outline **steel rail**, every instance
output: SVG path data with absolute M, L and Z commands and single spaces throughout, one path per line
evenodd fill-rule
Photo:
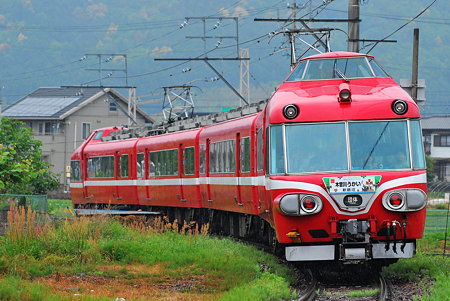
M 378 301 L 389 301 L 393 300 L 392 285 L 389 280 L 387 280 L 380 272 L 379 276 L 380 286 L 380 293 L 378 299 Z
M 305 274 L 308 274 L 311 280 L 306 288 L 296 301 L 311 301 L 315 299 L 316 297 L 316 293 L 318 281 L 317 280 L 313 275 L 311 270 L 309 269 L 307 269 Z

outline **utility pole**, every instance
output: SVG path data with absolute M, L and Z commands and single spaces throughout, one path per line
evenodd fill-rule
M 250 65 L 250 61 L 248 60 L 241 60 L 240 63 L 240 87 L 239 92 L 241 96 L 243 96 L 250 104 L 250 73 L 249 69 Z M 240 58 L 250 58 L 249 53 L 249 48 L 243 48 L 245 49 L 240 49 Z M 243 104 L 242 99 L 240 99 L 240 105 L 242 108 Z
M 349 0 L 348 5 L 348 20 L 349 18 L 348 27 L 348 33 L 349 37 L 348 42 L 348 51 L 353 52 L 359 52 L 359 23 L 360 21 L 359 16 L 360 18 L 359 10 L 360 12 L 359 1 L 361 0 Z
M 417 102 L 417 98 L 418 78 L 418 67 L 419 47 L 419 28 L 414 28 L 413 41 L 413 47 L 412 68 L 412 82 L 411 80 L 412 85 L 411 96 L 413 100 Z

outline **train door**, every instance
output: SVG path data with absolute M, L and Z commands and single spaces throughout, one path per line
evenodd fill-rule
M 136 160 L 136 168 L 137 196 L 139 200 L 139 204 L 142 205 L 147 205 L 148 199 L 146 183 L 145 184 L 146 174 L 145 153 L 141 152 L 137 153 Z
M 118 203 L 130 204 L 131 203 L 137 203 L 136 200 L 133 200 L 134 194 L 134 188 L 131 184 L 130 175 L 130 161 L 132 155 L 121 152 L 116 152 L 117 167 L 116 196 Z
M 265 201 L 266 199 L 266 191 L 265 186 L 260 184 L 265 183 L 261 179 L 265 177 L 264 166 L 264 158 L 265 154 L 264 149 L 263 128 L 261 128 L 256 131 L 256 157 L 255 155 L 256 160 L 255 165 L 256 169 L 257 181 L 257 187 L 258 207 L 260 212 L 269 209 Z
M 207 140 L 206 144 L 199 144 L 199 156 L 198 154 L 199 162 L 199 175 L 200 193 L 201 199 L 203 206 L 204 207 L 208 207 L 208 200 L 210 200 L 209 191 L 209 186 L 207 181 L 208 177 L 208 164 L 209 140 Z
M 250 172 L 250 137 L 241 137 L 238 141 L 238 147 L 239 155 L 238 168 L 239 172 L 238 176 L 239 182 L 239 189 L 240 201 L 243 203 L 247 210 L 245 211 L 254 210 L 253 202 L 252 179 Z

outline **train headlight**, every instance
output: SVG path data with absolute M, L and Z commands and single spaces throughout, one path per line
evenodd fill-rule
M 346 103 L 347 102 L 351 102 L 351 93 L 349 85 L 347 83 L 343 83 L 339 85 L 339 90 L 338 101 Z
M 298 116 L 299 110 L 297 106 L 293 104 L 289 104 L 291 105 L 286 105 L 283 110 L 283 114 L 285 118 L 289 119 L 293 119 L 297 117 Z
M 395 210 L 401 208 L 403 205 L 403 201 L 404 197 L 402 194 L 398 193 L 393 193 L 389 195 L 388 205 L 393 209 Z
M 282 197 L 279 203 L 280 208 L 282 213 L 289 216 L 297 216 L 314 214 L 320 212 L 323 206 L 321 198 L 319 196 L 311 194 L 287 194 Z
M 395 113 L 399 115 L 402 115 L 406 113 L 408 109 L 408 105 L 404 100 L 396 99 L 392 104 L 392 109 L 394 112 Z
M 426 194 L 422 190 L 418 189 L 400 189 L 386 192 L 383 197 L 383 206 L 387 209 L 391 211 L 402 211 L 400 212 L 416 211 L 421 209 L 425 207 L 427 199 Z

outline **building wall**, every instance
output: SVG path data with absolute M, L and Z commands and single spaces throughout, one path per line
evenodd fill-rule
M 61 185 L 61 190 L 52 194 L 58 197 L 68 197 L 68 180 L 65 167 L 70 165 L 70 158 L 74 150 L 80 146 L 86 137 L 83 137 L 83 124 L 90 124 L 90 132 L 99 128 L 124 125 L 128 125 L 128 117 L 117 107 L 115 112 L 110 110 L 110 104 L 106 101 L 105 95 L 95 100 L 66 118 L 64 121 L 54 121 L 54 131 L 45 133 L 45 125 L 38 125 L 49 121 L 33 121 L 31 124 L 35 138 L 43 142 L 43 159 L 49 162 L 52 166 L 51 171 L 58 175 Z M 137 119 L 138 125 L 144 125 L 145 119 L 138 113 Z M 127 104 L 120 102 L 120 106 L 127 112 Z M 88 136 L 89 132 L 84 134 Z M 49 129 L 49 124 L 46 128 Z

